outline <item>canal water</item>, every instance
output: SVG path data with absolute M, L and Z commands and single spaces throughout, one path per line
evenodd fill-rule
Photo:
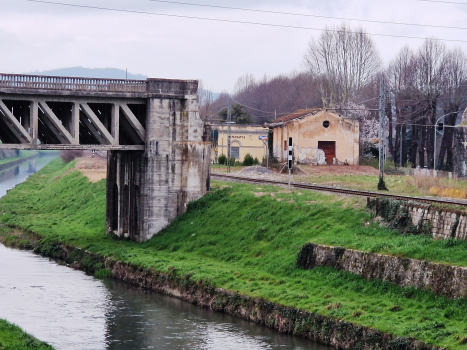
M 53 261 L 30 252 L 6 248 L 0 244 L 0 317 L 18 325 L 27 332 L 51 344 L 58 350 L 111 349 L 125 350 L 160 349 L 302 349 L 321 350 L 332 349 L 301 338 L 279 334 L 267 328 L 226 315 L 199 308 L 186 302 L 150 291 L 137 288 L 112 279 L 98 279 L 67 267 L 58 265 Z M 38 170 L 50 160 L 41 157 L 0 173 L 0 196 L 16 184 L 23 181 L 31 173 Z

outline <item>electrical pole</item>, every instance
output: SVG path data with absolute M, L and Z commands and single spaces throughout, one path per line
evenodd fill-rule
M 228 100 L 227 119 L 228 128 L 227 149 L 227 173 L 230 173 L 231 159 L 231 99 L 229 95 Z
M 385 75 L 381 74 L 380 81 L 380 85 L 379 108 L 379 175 L 378 190 L 387 190 L 384 180 L 384 159 L 385 161 L 384 152 L 384 122 L 385 114 L 384 116 L 385 95 L 384 76 Z

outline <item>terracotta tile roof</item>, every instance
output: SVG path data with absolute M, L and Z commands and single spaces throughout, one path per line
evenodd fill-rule
M 315 108 L 311 109 L 305 109 L 299 110 L 290 114 L 286 115 L 283 116 L 274 120 L 270 123 L 270 125 L 275 124 L 280 124 L 288 122 L 292 120 L 300 118 L 309 115 L 313 115 L 322 110 L 321 108 Z

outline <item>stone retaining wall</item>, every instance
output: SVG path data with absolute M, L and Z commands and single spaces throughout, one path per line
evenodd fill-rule
M 297 259 L 297 264 L 304 269 L 312 269 L 317 266 L 329 266 L 352 273 L 361 275 L 368 279 L 378 279 L 395 283 L 401 286 L 423 289 L 429 289 L 435 293 L 452 298 L 467 297 L 467 268 L 436 263 L 426 261 L 365 252 L 337 247 L 307 243 L 302 247 Z
M 465 211 L 450 209 L 442 209 L 425 204 L 406 202 L 380 198 L 368 199 L 368 208 L 371 209 L 376 216 L 380 216 L 388 223 L 390 228 L 397 228 L 404 232 L 419 234 L 427 233 L 432 235 L 435 238 L 449 239 L 450 238 L 467 240 L 467 212 Z
M 418 225 L 421 222 L 426 221 L 431 223 L 432 229 L 432 236 L 435 238 L 441 238 L 446 239 L 450 238 L 461 239 L 467 239 L 467 213 L 459 211 L 442 209 L 442 210 L 428 206 L 416 205 L 407 205 L 414 225 Z

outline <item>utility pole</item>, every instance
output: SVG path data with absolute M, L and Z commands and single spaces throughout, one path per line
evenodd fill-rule
M 378 190 L 387 190 L 384 180 L 384 159 L 385 161 L 384 152 L 384 122 L 385 114 L 384 116 L 385 95 L 384 76 L 385 75 L 381 74 L 380 81 L 380 85 L 379 108 L 379 175 Z
M 230 165 L 231 159 L 231 99 L 229 94 L 228 100 L 227 119 L 228 128 L 227 132 L 228 136 L 227 141 L 227 173 L 230 173 L 231 168 L 230 170 L 231 163 Z

